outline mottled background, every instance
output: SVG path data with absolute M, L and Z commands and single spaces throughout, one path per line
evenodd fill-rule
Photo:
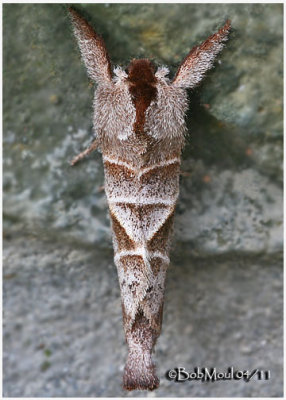
M 144 56 L 171 67 L 171 75 L 192 46 L 199 43 L 221 26 L 227 17 L 231 19 L 234 30 L 226 47 L 201 87 L 190 93 L 190 110 L 187 117 L 189 133 L 184 154 L 180 199 L 178 203 L 171 264 L 167 281 L 163 329 L 155 354 L 162 386 L 156 391 L 125 393 L 120 386 L 126 351 L 122 326 L 119 288 L 114 265 L 106 199 L 103 189 L 103 169 L 100 153 L 95 153 L 73 169 L 67 162 L 92 141 L 92 103 L 94 87 L 88 79 L 73 37 L 65 6 L 58 4 L 5 4 L 3 10 L 4 82 L 3 133 L 4 246 L 4 396 L 66 397 L 132 396 L 142 397 L 183 396 L 282 396 L 282 179 L 283 4 L 83 4 L 78 7 L 104 38 L 114 64 L 126 65 L 132 57 Z M 195 366 L 225 368 L 232 365 L 238 369 L 259 368 L 272 371 L 270 381 L 200 383 L 194 382 L 176 383 L 165 379 L 166 370 L 180 365 L 191 371 Z

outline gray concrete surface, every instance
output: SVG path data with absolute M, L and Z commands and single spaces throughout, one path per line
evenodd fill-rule
M 90 246 L 83 247 L 73 243 L 45 242 L 33 237 L 13 237 L 5 242 L 4 253 L 4 396 L 19 397 L 131 397 L 121 387 L 122 374 L 127 350 L 124 339 L 121 316 L 120 296 L 116 272 L 110 251 L 100 251 Z M 282 346 L 282 272 L 280 256 L 262 257 L 224 256 L 197 258 L 187 256 L 187 249 L 181 248 L 173 256 L 174 261 L 168 272 L 162 334 L 156 347 L 155 357 L 161 382 L 160 388 L 154 392 L 148 393 L 137 391 L 131 394 L 136 397 L 236 397 L 268 397 L 282 396 L 283 359 Z M 240 370 L 257 368 L 271 371 L 271 380 L 236 381 L 203 383 L 199 382 L 178 383 L 166 380 L 165 375 L 166 370 L 181 366 L 191 371 L 195 366 L 214 367 L 223 372 L 230 366 Z
M 135 396 L 139 397 L 282 396 L 282 269 L 283 231 L 282 197 L 283 193 L 283 4 L 80 4 L 80 9 L 104 38 L 114 64 L 126 65 L 132 57 L 150 57 L 158 64 L 169 64 L 172 75 L 191 47 L 199 43 L 221 26 L 227 17 L 231 19 L 233 28 L 231 39 L 201 87 L 190 93 L 190 109 L 186 118 L 189 130 L 183 161 L 180 198 L 177 205 L 171 267 L 168 273 L 163 331 L 157 345 L 156 356 L 162 386 L 156 392 L 125 394 L 120 387 L 126 352 L 122 327 L 119 291 L 116 273 L 112 260 L 111 235 L 104 191 L 101 154 L 95 153 L 75 168 L 69 168 L 68 161 L 92 141 L 92 100 L 94 89 L 81 62 L 64 4 L 4 4 L 3 9 L 3 103 L 4 275 L 4 396 L 60 397 Z M 201 383 L 197 382 L 175 383 L 164 378 L 167 369 L 180 365 L 190 369 L 197 366 L 246 369 L 261 368 L 271 370 L 271 381 Z

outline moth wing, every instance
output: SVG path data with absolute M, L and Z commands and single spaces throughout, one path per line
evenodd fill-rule
M 68 8 L 73 26 L 74 32 L 80 49 L 81 55 L 87 69 L 89 77 L 94 81 L 98 83 L 102 83 L 107 82 L 111 83 L 112 79 L 111 65 L 104 41 L 93 29 L 87 21 L 72 8 Z
M 212 35 L 200 45 L 193 48 L 182 62 L 173 80 L 172 85 L 177 87 L 188 88 L 193 88 L 198 85 L 203 78 L 205 74 L 213 65 L 215 59 L 218 54 L 224 47 L 224 43 L 228 38 L 231 27 L 230 20 L 227 20 L 224 26 L 218 30 L 218 32 Z

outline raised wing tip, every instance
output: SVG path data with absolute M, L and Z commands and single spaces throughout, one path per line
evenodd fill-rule
M 224 25 L 219 31 L 219 33 L 224 34 L 228 34 L 231 29 L 231 20 L 229 19 L 227 19 Z
M 82 16 L 74 7 L 71 6 L 67 8 L 67 10 L 69 14 L 69 15 L 73 21 L 84 21 L 87 25 L 87 23 Z
M 67 9 L 69 13 L 73 16 L 78 16 L 79 15 L 77 11 L 72 7 L 68 7 Z
M 72 23 L 76 23 L 84 20 L 83 19 L 83 18 L 76 9 L 72 7 L 68 7 L 67 9 L 68 13 L 69 16 L 72 22 Z

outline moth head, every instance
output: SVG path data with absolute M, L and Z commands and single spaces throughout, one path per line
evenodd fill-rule
M 156 82 L 155 71 L 155 67 L 153 63 L 149 60 L 147 59 L 133 59 L 127 68 L 128 77 L 128 81 L 133 84 L 145 83 L 146 84 L 155 84 Z
M 151 61 L 147 59 L 133 59 L 127 69 L 128 71 L 128 76 L 127 80 L 129 84 L 129 90 L 132 96 L 133 100 L 136 105 L 145 109 L 156 96 L 156 85 L 155 68 Z

